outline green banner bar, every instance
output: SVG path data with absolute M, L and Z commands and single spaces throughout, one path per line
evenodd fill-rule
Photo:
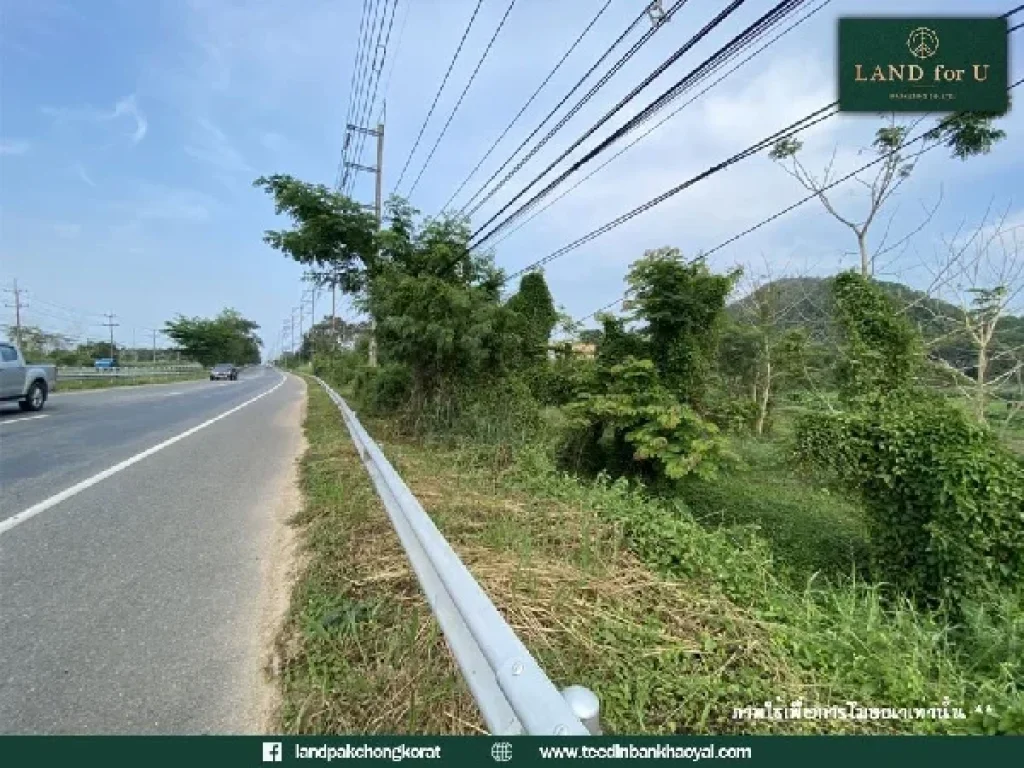
M 1001 114 L 1008 110 L 1008 27 L 1006 18 L 966 18 L 948 17 L 926 18 L 872 18 L 851 17 L 839 19 L 838 87 L 840 112 L 931 112 L 972 111 Z
M 496 765 L 517 766 L 571 765 L 648 765 L 652 762 L 737 763 L 790 768 L 807 765 L 874 767 L 893 765 L 962 766 L 1024 765 L 1024 737 L 708 737 L 603 737 L 570 739 L 523 737 L 248 737 L 70 737 L 0 737 L 0 764 L 7 766 L 63 766 L 79 768 L 126 766 L 153 768 L 196 768 L 271 764 L 373 766 L 398 763 L 467 768 Z

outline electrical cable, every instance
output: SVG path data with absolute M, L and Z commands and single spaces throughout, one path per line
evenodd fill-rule
M 411 196 L 418 184 L 463 101 L 470 87 L 474 81 L 484 61 L 487 57 L 494 43 L 505 24 L 517 0 L 511 0 L 495 31 L 490 39 L 442 129 L 408 192 L 408 196 Z
M 464 45 L 482 4 L 483 0 L 478 0 L 453 57 L 443 78 L 441 84 L 425 117 L 412 148 L 400 174 L 393 191 L 397 191 L 401 184 L 414 154 L 421 140 L 427 124 L 435 109 L 441 95 Z
M 534 185 L 587 139 L 693 45 L 708 34 L 745 0 L 734 0 L 732 3 L 607 113 L 486 222 L 474 232 L 470 247 L 476 248 L 531 208 L 567 178 L 638 126 L 648 120 L 696 82 L 720 65 L 720 60 L 726 60 L 750 41 L 755 39 L 808 0 L 783 0 L 663 93 L 635 116 L 593 148 L 506 218 L 484 234 L 480 234 L 506 211 Z
M 903 142 L 888 153 L 882 155 L 822 187 L 818 192 L 814 192 L 806 196 L 704 252 L 698 257 L 703 259 L 798 208 L 810 201 L 818 198 L 821 192 L 827 191 L 851 179 L 871 167 L 886 160 L 888 156 L 924 139 L 931 129 Z M 509 276 L 507 281 L 526 272 L 563 255 L 573 244 L 569 245 Z M 625 297 L 621 297 L 576 320 L 580 322 L 592 318 L 601 312 L 622 302 Z M 922 149 L 918 156 L 939 147 L 942 143 L 936 143 Z M 1024 83 L 1024 76 L 1009 86 L 1007 90 L 1012 90 Z M 594 239 L 588 235 L 584 238 Z
M 361 63 L 364 40 L 364 28 L 371 0 L 363 0 L 363 7 L 361 15 L 356 51 L 350 80 L 349 103 L 346 115 L 345 137 L 338 167 L 335 186 L 338 190 L 347 183 L 348 175 L 346 163 L 348 149 L 352 135 L 347 126 L 351 121 L 355 98 L 357 79 L 357 74 L 361 68 Z
M 467 202 L 460 210 L 459 214 L 466 214 L 467 210 L 497 177 L 515 158 L 520 152 L 600 66 L 604 61 L 649 15 L 646 7 L 591 66 L 560 101 L 552 109 Z M 542 141 L 546 142 L 596 91 L 612 76 L 608 74 L 574 107 L 574 111 L 562 119 L 548 134 Z M 643 35 L 638 42 L 615 66 L 620 66 L 665 23 L 661 22 Z M 523 165 L 524 160 L 492 190 L 467 213 L 471 215 L 483 204 Z
M 442 210 L 446 210 L 483 164 L 490 156 L 512 128 L 545 87 L 606 11 L 613 0 L 607 0 L 571 45 L 501 133 L 442 207 Z
M 493 245 L 498 245 L 577 188 L 675 116 L 684 109 L 730 76 L 750 61 L 825 7 L 832 0 L 823 0 L 822 2 L 758 48 L 692 97 L 638 136 L 608 159 L 587 174 L 531 215 L 500 237 Z M 734 53 L 733 57 L 752 45 L 756 41 L 750 40 Z M 720 67 L 729 62 L 728 58 L 720 63 Z M 712 69 L 707 75 L 714 74 Z

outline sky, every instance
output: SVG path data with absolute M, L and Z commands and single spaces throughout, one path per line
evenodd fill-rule
M 259 323 L 270 356 L 282 345 L 282 325 L 302 296 L 302 268 L 262 242 L 263 231 L 284 226 L 267 195 L 251 185 L 259 175 L 281 173 L 333 186 L 337 178 L 364 2 L 360 0 L 0 0 L 0 285 L 24 290 L 23 322 L 82 338 L 107 338 L 104 313 L 113 313 L 118 343 L 144 345 L 177 314 L 211 316 L 229 305 Z M 836 20 L 843 15 L 999 14 L 1014 6 L 1013 0 L 834 0 L 494 248 L 496 263 L 512 273 L 835 99 Z M 628 266 L 650 248 L 673 245 L 689 256 L 711 248 L 807 194 L 794 180 L 762 153 L 710 178 L 548 265 L 545 272 L 557 303 L 577 318 L 621 296 Z M 410 199 L 426 215 L 436 215 L 606 0 L 517 0 Z M 885 276 L 922 285 L 945 240 L 1002 216 L 1024 225 L 1024 111 L 1016 109 L 999 122 L 1008 135 L 989 155 L 962 162 L 940 149 L 927 154 L 888 210 L 891 243 L 914 234 L 886 265 Z M 398 0 L 376 102 L 366 117 L 384 124 L 384 193 L 394 190 L 477 0 Z M 714 269 L 743 265 L 750 274 L 827 275 L 856 264 L 854 235 L 815 204 L 808 204 L 712 255 Z M 725 5 L 723 0 L 690 0 L 472 219 L 477 228 Z M 461 207 L 642 10 L 647 0 L 609 0 L 607 9 L 454 202 Z M 510 1 L 485 0 L 397 192 L 408 193 Z M 821 170 L 833 155 L 840 174 L 861 164 L 881 117 L 841 115 L 803 133 L 807 167 Z M 578 151 L 593 146 L 775 3 L 749 0 L 649 86 Z M 865 189 L 850 182 L 834 191 L 835 205 L 853 217 L 863 210 Z M 363 203 L 373 201 L 373 175 L 359 172 L 351 193 Z M 1011 82 L 1024 75 L 1021 31 L 1011 42 Z M 317 297 L 316 317 L 331 311 L 328 293 Z M 373 165 L 373 142 L 366 141 L 359 163 Z M 647 28 L 642 25 L 613 56 L 612 61 Z M 0 323 L 12 322 L 13 308 L 3 306 Z M 818 5 L 809 1 L 794 19 Z

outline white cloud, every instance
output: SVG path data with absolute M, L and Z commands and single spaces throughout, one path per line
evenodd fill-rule
M 209 219 L 213 209 L 217 207 L 217 202 L 213 197 L 194 189 L 146 183 L 140 185 L 133 200 L 129 202 L 118 202 L 110 204 L 110 208 L 126 217 L 124 221 L 114 226 L 113 231 L 122 236 L 130 235 L 134 237 L 142 234 L 144 222 L 175 221 L 201 221 Z
M 206 118 L 200 118 L 195 121 L 191 142 L 184 147 L 184 152 L 222 175 L 241 174 L 251 175 L 254 171 L 242 154 L 221 129 Z
M 131 119 L 134 124 L 134 128 L 129 135 L 130 141 L 134 144 L 141 142 L 148 132 L 148 121 L 137 105 L 136 96 L 132 94 L 120 100 L 109 110 L 103 110 L 92 106 L 76 107 L 43 107 L 42 112 L 60 123 L 71 122 L 106 123 L 115 121 L 126 117 Z
M 29 151 L 30 145 L 27 141 L 19 140 L 0 139 L 0 155 L 24 155 Z
M 84 183 L 93 188 L 97 188 L 97 185 L 88 174 L 82 164 L 76 163 L 74 167 L 76 174 Z

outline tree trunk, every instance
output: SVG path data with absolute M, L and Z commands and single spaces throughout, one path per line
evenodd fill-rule
M 987 357 L 987 343 L 982 343 L 978 348 L 976 381 L 977 391 L 976 400 L 977 418 L 983 423 L 987 423 L 986 407 L 987 405 L 986 399 Z
M 857 237 L 861 262 L 861 273 L 863 277 L 870 278 L 873 273 L 873 267 L 867 246 L 866 237 L 866 231 L 857 231 Z
M 758 416 L 756 424 L 756 434 L 763 437 L 768 410 L 770 394 L 772 370 L 770 360 L 766 360 L 764 384 L 761 391 Z

